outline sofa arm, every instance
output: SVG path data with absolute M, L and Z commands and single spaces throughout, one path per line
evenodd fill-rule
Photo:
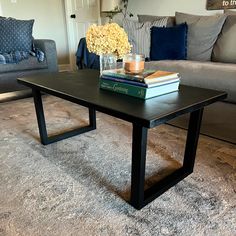
M 56 72 L 58 71 L 57 54 L 56 46 L 55 41 L 46 39 L 35 39 L 34 42 L 35 47 L 40 49 L 41 50 L 45 53 L 46 61 L 47 59 L 48 71 L 51 72 Z

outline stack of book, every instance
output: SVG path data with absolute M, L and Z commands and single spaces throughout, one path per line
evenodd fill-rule
M 163 71 L 144 70 L 143 74 L 132 75 L 134 74 L 126 74 L 123 69 L 116 69 L 114 70 L 109 70 L 103 71 L 102 75 L 100 79 L 100 88 L 103 89 L 132 96 L 143 99 L 146 99 L 177 91 L 179 86 L 180 79 L 178 73 Z

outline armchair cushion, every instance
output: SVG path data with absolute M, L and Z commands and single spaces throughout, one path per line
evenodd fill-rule
M 12 52 L 19 51 L 29 52 L 32 48 L 32 42 L 33 38 L 32 35 L 32 31 L 34 20 L 19 20 L 11 18 L 0 18 L 0 52 L 3 53 L 8 53 Z

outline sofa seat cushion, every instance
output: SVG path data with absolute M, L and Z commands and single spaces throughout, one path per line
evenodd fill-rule
M 213 62 L 200 62 L 196 61 L 176 60 L 163 60 L 161 61 L 156 61 L 146 62 L 145 68 L 150 69 L 166 70 L 168 71 L 179 72 L 181 77 L 181 84 L 205 88 L 228 92 L 228 96 L 226 100 L 232 102 L 236 103 L 236 64 L 232 64 Z
M 38 59 L 35 57 L 31 56 L 27 59 L 23 60 L 16 64 L 0 64 L 0 72 L 3 73 L 18 71 L 32 70 L 39 69 L 44 69 L 48 67 L 47 65 L 47 61 L 45 60 L 42 62 L 38 62 Z

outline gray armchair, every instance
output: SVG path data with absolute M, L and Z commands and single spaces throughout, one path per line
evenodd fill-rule
M 29 90 L 25 86 L 21 85 L 17 82 L 17 78 L 29 75 L 48 72 L 58 72 L 57 56 L 56 45 L 53 40 L 41 39 L 35 39 L 34 42 L 36 48 L 40 48 L 45 54 L 45 60 L 42 62 L 38 62 L 37 58 L 32 56 L 31 55 L 29 59 L 23 60 L 17 64 L 10 64 L 0 65 L 0 100 L 6 99 L 10 96 L 16 97 L 24 95 L 29 94 Z

